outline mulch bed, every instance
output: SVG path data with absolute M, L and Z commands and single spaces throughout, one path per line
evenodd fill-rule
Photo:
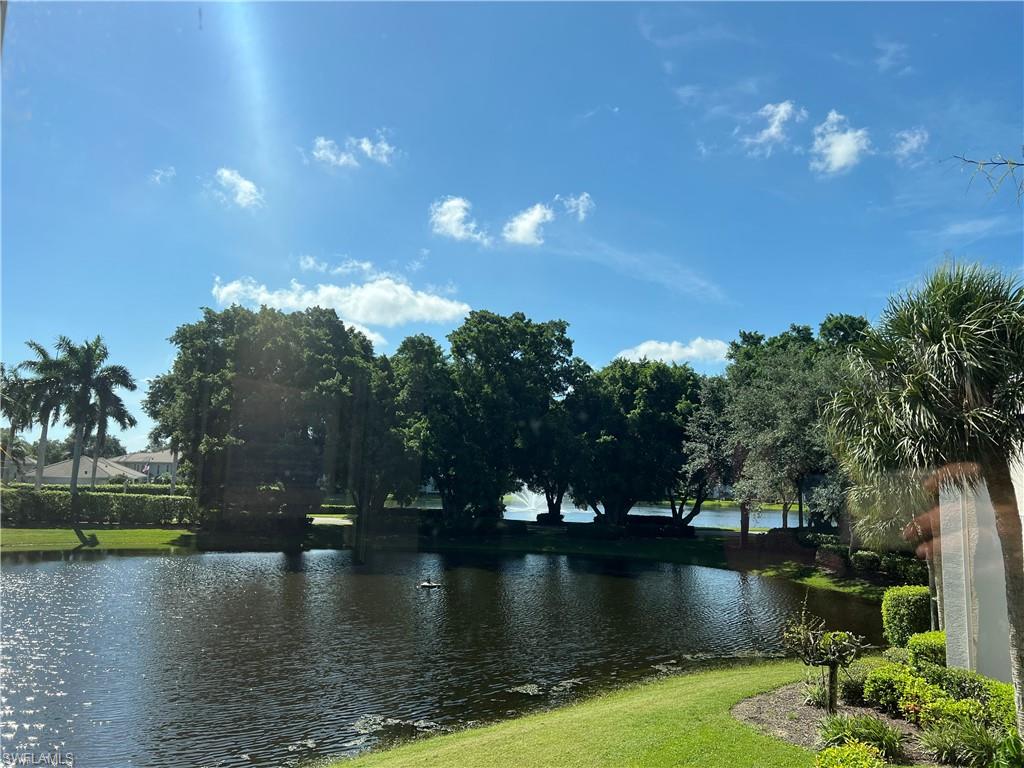
M 804 704 L 804 683 L 797 683 L 741 701 L 731 711 L 733 717 L 752 726 L 769 735 L 809 749 L 817 750 L 822 747 L 818 734 L 819 725 L 825 714 L 822 709 Z M 840 703 L 838 709 L 839 714 L 852 715 L 868 714 L 878 718 L 908 734 L 904 746 L 908 760 L 903 764 L 912 765 L 932 765 L 933 761 L 917 740 L 917 729 L 908 722 L 890 717 L 871 708 L 850 706 Z

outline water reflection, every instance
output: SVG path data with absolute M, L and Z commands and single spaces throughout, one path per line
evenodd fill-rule
M 312 758 L 355 752 L 384 740 L 496 718 L 563 701 L 608 685 L 710 658 L 780 653 L 779 626 L 803 599 L 804 590 L 787 582 L 696 566 L 532 554 L 508 557 L 430 554 L 380 554 L 355 567 L 348 552 L 318 551 L 301 554 L 199 554 L 182 557 L 94 557 L 19 563 L 5 558 L 3 583 L 4 641 L 0 663 L 4 690 L 2 734 L 4 751 L 61 747 L 85 766 L 174 764 L 213 765 L 246 757 L 254 765 L 297 765 Z M 878 607 L 834 593 L 811 593 L 810 608 L 831 622 L 879 638 Z M 443 583 L 441 590 L 416 589 L 423 578 Z

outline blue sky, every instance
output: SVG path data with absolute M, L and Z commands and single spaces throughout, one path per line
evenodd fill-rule
M 114 360 L 127 364 L 140 381 L 168 369 L 174 353 L 166 338 L 205 306 L 266 302 L 288 310 L 324 303 L 370 333 L 379 352 L 393 351 L 406 334 L 424 331 L 443 338 L 472 307 L 569 320 L 578 353 L 599 367 L 621 352 L 690 361 L 701 371 L 721 371 L 723 346 L 742 328 L 774 333 L 795 322 L 815 325 L 830 311 L 877 315 L 889 293 L 906 287 L 949 254 L 1014 269 L 1022 267 L 1022 213 L 1010 190 L 991 196 L 948 158 L 1020 152 L 1023 125 L 1022 4 L 621 5 L 18 3 L 9 8 L 2 68 L 3 359 L 22 360 L 25 340 L 105 336 Z M 137 406 L 142 392 L 129 398 L 141 425 L 121 439 L 141 449 L 149 426 Z

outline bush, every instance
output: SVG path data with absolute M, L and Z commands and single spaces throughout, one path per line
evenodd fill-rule
M 852 716 L 840 715 L 830 715 L 823 720 L 819 732 L 823 742 L 827 747 L 841 746 L 855 741 L 875 747 L 887 761 L 894 762 L 902 760 L 904 756 L 903 746 L 906 735 L 899 729 L 871 715 Z
M 946 662 L 946 636 L 944 631 L 931 631 L 912 635 L 908 640 L 907 647 L 909 664 L 916 669 L 923 662 L 944 666 Z
M 891 663 L 909 666 L 909 653 L 906 648 L 898 647 L 892 647 L 883 651 L 882 658 Z
M 139 495 L 146 495 L 169 496 L 169 484 L 145 483 L 134 484 L 130 483 L 125 484 L 123 480 L 111 479 L 105 483 L 99 484 L 94 488 L 88 485 L 81 485 L 78 490 L 83 494 L 88 493 L 123 493 Z M 11 490 L 35 490 L 34 483 L 4 483 L 2 487 L 4 492 Z M 60 485 L 43 485 L 40 490 L 70 493 L 70 486 Z M 190 495 L 192 489 L 178 482 L 175 488 L 175 495 Z
M 159 496 L 101 492 L 79 493 L 78 523 L 89 524 L 149 525 L 188 524 L 195 520 L 195 503 L 191 498 L 183 496 Z M 24 527 L 54 525 L 65 526 L 73 523 L 70 491 L 19 489 L 3 490 L 3 526 L 8 527 Z
M 975 721 L 948 720 L 924 731 L 920 736 L 921 743 L 933 756 L 937 761 L 944 764 L 966 766 L 973 768 L 988 768 L 995 763 L 996 757 L 1003 747 L 1004 735 L 1000 732 Z
M 839 686 L 839 697 L 846 704 L 852 706 L 860 706 L 864 704 L 864 683 L 869 672 L 881 664 L 881 660 L 873 657 L 855 662 L 840 675 Z
M 922 728 L 932 728 L 943 724 L 948 721 L 969 720 L 983 720 L 985 716 L 984 708 L 980 702 L 971 699 L 957 700 L 948 697 L 938 699 L 924 705 L 920 713 L 919 724 Z
M 851 555 L 850 560 L 855 572 L 860 573 L 876 573 L 880 571 L 880 567 L 881 559 L 878 553 L 867 550 L 858 550 Z
M 919 674 L 928 682 L 938 687 L 948 696 L 957 701 L 976 701 L 982 709 L 981 718 L 986 724 L 1009 731 L 1015 727 L 1016 713 L 1013 688 L 1011 684 L 991 679 L 972 671 L 956 668 L 949 668 L 925 662 L 919 666 Z
M 881 557 L 880 569 L 893 580 L 904 584 L 915 585 L 927 585 L 928 581 L 927 568 L 925 562 L 911 555 L 898 553 L 887 553 Z
M 898 714 L 900 701 L 913 676 L 907 668 L 899 665 L 886 664 L 870 671 L 866 677 L 863 690 L 864 701 L 868 704 L 893 714 Z
M 990 724 L 1006 731 L 1012 731 L 1016 724 L 1016 710 L 1014 698 L 1014 690 L 1012 684 L 994 680 L 985 679 L 986 688 L 984 705 L 985 709 L 986 721 Z
M 917 633 L 926 632 L 930 629 L 931 613 L 931 597 L 927 587 L 917 586 L 900 586 L 890 588 L 885 591 L 882 604 L 882 613 L 884 633 L 886 638 L 891 645 L 901 647 L 906 645 L 910 636 Z
M 899 711 L 903 718 L 915 724 L 920 724 L 921 713 L 927 705 L 948 698 L 942 690 L 936 686 L 932 685 L 922 678 L 912 676 L 904 688 L 898 703 Z
M 827 748 L 817 754 L 814 764 L 815 768 L 885 768 L 885 763 L 878 749 L 870 745 L 855 741 L 839 746 Z

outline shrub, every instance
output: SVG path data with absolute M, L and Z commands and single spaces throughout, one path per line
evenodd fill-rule
M 903 746 L 906 735 L 899 729 L 871 715 L 852 716 L 840 715 L 830 715 L 823 720 L 819 732 L 824 745 L 831 747 L 857 742 L 874 746 L 887 761 L 894 762 L 902 760 L 904 756 Z
M 946 636 L 944 631 L 932 631 L 911 635 L 907 642 L 908 660 L 911 666 L 917 668 L 922 661 L 937 665 L 945 666 L 946 660 Z
M 917 664 L 917 672 L 929 682 L 941 688 L 944 692 L 955 700 L 968 699 L 974 699 L 986 704 L 989 697 L 988 686 L 989 680 L 976 672 L 953 667 L 946 667 L 930 663 L 925 662 Z
M 165 525 L 172 523 L 191 523 L 195 515 L 195 503 L 191 498 L 183 496 L 160 496 L 94 492 L 79 494 L 78 522 L 86 524 Z M 23 489 L 4 489 L 2 498 L 4 526 L 15 527 L 52 525 L 65 526 L 72 523 L 71 495 L 68 491 Z
M 893 580 L 904 584 L 919 585 L 926 585 L 928 580 L 927 575 L 927 567 L 925 563 L 911 555 L 900 553 L 886 553 L 881 558 L 880 569 Z
M 913 676 L 905 666 L 887 664 L 870 671 L 866 677 L 863 690 L 863 696 L 866 703 L 896 715 L 899 711 L 899 703 Z
M 864 683 L 869 672 L 884 662 L 876 658 L 870 658 L 855 662 L 840 675 L 839 686 L 839 697 L 845 703 L 852 706 L 860 706 L 864 704 Z
M 880 569 L 881 558 L 878 553 L 867 550 L 858 550 L 853 553 L 850 558 L 852 566 L 857 573 L 877 573 Z
M 922 712 L 927 705 L 948 698 L 942 690 L 936 686 L 932 685 L 922 678 L 912 676 L 904 688 L 898 704 L 900 714 L 907 720 L 915 724 L 919 724 Z
M 983 720 L 985 716 L 984 708 L 980 702 L 971 699 L 957 700 L 949 698 L 940 698 L 924 705 L 920 712 L 919 721 L 920 726 L 924 728 L 930 728 L 941 725 L 947 721 L 966 720 Z
M 841 746 L 829 747 L 819 752 L 815 759 L 814 768 L 885 768 L 885 763 L 878 749 L 870 745 L 854 741 Z
M 894 664 L 897 664 L 905 666 L 909 666 L 909 654 L 906 648 L 898 647 L 893 647 L 885 650 L 882 654 L 883 659 Z
M 882 612 L 884 634 L 890 645 L 905 647 L 910 636 L 917 633 L 926 632 L 930 629 L 931 599 L 928 588 L 920 586 L 900 586 L 887 589 L 883 595 Z
M 985 682 L 985 689 L 984 702 L 986 721 L 990 724 L 1007 731 L 1014 730 L 1016 722 L 1016 710 L 1014 698 L 1014 690 L 1012 684 L 983 678 Z
M 967 766 L 971 768 L 988 768 L 994 764 L 997 755 L 1003 747 L 1004 734 L 977 721 L 947 720 L 934 727 L 925 730 L 920 736 L 921 743 L 939 762 L 945 764 Z

